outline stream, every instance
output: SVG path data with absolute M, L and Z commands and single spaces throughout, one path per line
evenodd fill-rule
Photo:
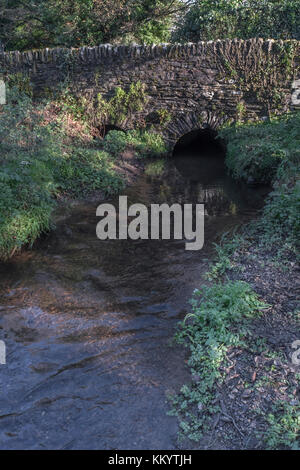
M 169 409 L 168 394 L 178 391 L 191 378 L 186 364 L 187 350 L 171 343 L 177 324 L 189 310 L 188 301 L 194 289 L 200 286 L 202 275 L 206 272 L 213 253 L 213 245 L 223 233 L 252 219 L 261 205 L 266 191 L 235 183 L 226 173 L 223 158 L 216 153 L 182 149 L 166 162 L 164 172 L 155 177 L 143 172 L 126 192 L 129 204 L 139 202 L 148 206 L 152 203 L 205 203 L 205 244 L 201 251 L 186 251 L 184 240 L 99 240 L 96 236 L 96 203 L 83 201 L 58 210 L 56 228 L 37 242 L 31 250 L 25 250 L 8 262 L 0 264 L 0 339 L 6 343 L 6 365 L 0 365 L 0 449 L 177 449 L 178 420 L 166 414 Z M 109 201 L 118 206 L 118 196 Z

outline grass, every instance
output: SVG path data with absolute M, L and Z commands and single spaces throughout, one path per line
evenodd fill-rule
M 246 180 L 251 179 L 258 182 L 272 183 L 279 174 L 281 178 L 285 178 L 293 168 L 299 166 L 300 154 L 300 137 L 299 133 L 300 121 L 300 113 L 296 112 L 275 118 L 267 122 L 260 122 L 229 127 L 222 130 L 219 136 L 227 140 L 227 149 L 226 164 L 233 176 L 237 179 L 242 179 Z
M 241 234 L 237 233 L 232 234 L 224 233 L 219 244 L 214 243 L 214 247 L 216 252 L 216 258 L 212 264 L 209 271 L 205 275 L 206 278 L 211 281 L 220 279 L 228 271 L 234 269 L 234 258 L 233 256 L 236 250 L 246 243 L 246 241 Z
M 128 144 L 132 146 L 136 151 L 137 155 L 142 158 L 153 157 L 159 157 L 163 156 L 167 154 L 167 148 L 162 137 L 158 134 L 148 131 L 134 130 L 127 133 L 127 140 Z
M 108 194 L 113 194 L 119 192 L 124 186 L 124 182 L 119 175 L 117 175 L 114 169 L 114 159 L 111 154 L 101 150 L 90 148 L 82 148 L 78 147 L 73 149 L 67 157 L 58 162 L 52 167 L 54 178 L 60 190 L 66 191 L 74 196 L 81 196 L 88 192 L 96 190 L 101 190 Z

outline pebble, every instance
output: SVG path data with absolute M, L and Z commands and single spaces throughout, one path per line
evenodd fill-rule
M 242 394 L 242 398 L 249 398 L 252 393 L 252 390 L 250 389 L 246 389 Z

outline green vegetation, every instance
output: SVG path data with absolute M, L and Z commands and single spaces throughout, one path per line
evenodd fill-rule
M 54 180 L 60 190 L 69 192 L 75 196 L 79 196 L 94 190 L 101 190 L 108 194 L 112 194 L 116 193 L 123 188 L 124 184 L 120 177 L 116 173 L 114 169 L 114 161 L 111 155 L 104 151 L 100 151 L 94 148 L 83 148 L 77 147 L 70 150 L 70 154 L 56 163 L 51 161 Z
M 266 448 L 269 450 L 287 447 L 293 450 L 300 450 L 299 442 L 300 434 L 300 405 L 296 404 L 292 405 L 283 401 L 278 401 L 273 406 L 272 413 L 269 413 L 267 417 L 268 427 L 266 433 L 263 434 L 262 437 L 266 444 Z
M 227 353 L 229 348 L 244 345 L 246 338 L 251 336 L 247 327 L 250 319 L 258 315 L 260 310 L 268 307 L 264 302 L 260 301 L 257 295 L 248 284 L 241 281 L 229 281 L 223 284 L 216 283 L 211 286 L 196 290 L 191 301 L 192 311 L 179 326 L 179 331 L 176 336 L 178 342 L 188 344 L 190 351 L 190 357 L 188 363 L 195 380 L 194 384 L 190 386 L 183 386 L 178 396 L 172 398 L 174 407 L 172 413 L 180 416 L 180 428 L 190 439 L 198 441 L 208 425 L 209 415 L 217 411 L 217 407 L 213 403 L 216 382 L 219 386 L 225 376 L 220 369 L 227 364 Z M 198 413 L 204 408 L 206 413 Z
M 288 176 L 300 162 L 300 137 L 299 133 L 300 121 L 300 113 L 286 115 L 278 118 L 273 118 L 268 122 L 253 124 L 254 123 L 244 125 L 226 128 L 219 135 L 228 141 L 226 163 L 233 176 L 237 179 L 243 179 L 247 180 L 250 177 L 258 182 L 267 183 L 272 183 L 277 173 L 280 178 Z
M 111 130 L 103 140 L 103 146 L 104 150 L 115 156 L 125 151 L 125 149 L 132 150 L 136 153 L 137 156 L 141 158 L 161 156 L 167 152 L 167 148 L 161 136 L 157 134 L 148 131 L 136 130 L 129 131 L 126 133 L 122 131 Z
M 216 253 L 216 259 L 208 273 L 206 273 L 206 278 L 211 281 L 219 279 L 229 270 L 232 270 L 234 267 L 234 263 L 232 257 L 233 253 L 244 244 L 244 240 L 241 234 L 231 234 L 230 238 L 228 233 L 224 233 L 221 240 L 219 244 L 214 244 L 215 249 Z
M 270 122 L 238 125 L 224 129 L 220 134 L 227 142 L 227 165 L 234 178 L 270 184 L 273 188 L 269 195 L 258 219 L 245 227 L 238 233 L 224 235 L 220 243 L 216 247 L 216 258 L 205 278 L 209 283 L 194 293 L 191 303 L 191 311 L 179 325 L 176 339 L 190 349 L 189 364 L 193 380 L 192 384 L 183 386 L 179 394 L 170 398 L 173 404 L 171 413 L 179 417 L 182 434 L 198 442 L 206 432 L 209 436 L 213 431 L 212 417 L 224 415 L 241 434 L 234 419 L 227 414 L 218 398 L 223 386 L 226 394 L 226 371 L 232 362 L 229 356 L 236 349 L 241 356 L 243 368 L 251 356 L 249 364 L 255 364 L 260 355 L 273 363 L 271 367 L 261 366 L 261 377 L 254 386 L 263 395 L 273 389 L 273 396 L 267 404 L 256 404 L 250 412 L 253 420 L 262 419 L 264 429 L 257 435 L 262 448 L 273 449 L 289 448 L 298 449 L 300 422 L 299 402 L 294 397 L 296 380 L 292 374 L 287 378 L 285 371 L 287 360 L 273 344 L 267 344 L 268 332 L 265 337 L 255 330 L 255 323 L 260 320 L 260 311 L 274 307 L 265 302 L 263 297 L 259 298 L 252 284 L 259 272 L 258 262 L 262 271 L 261 277 L 273 275 L 287 263 L 291 265 L 298 253 L 300 218 L 300 188 L 299 184 L 300 166 L 300 137 L 299 132 L 300 112 L 277 118 L 273 118 Z M 278 382 L 288 392 L 285 400 L 276 399 L 279 387 Z M 297 313 L 291 312 L 288 319 L 299 332 Z M 255 396 L 252 385 L 242 381 L 244 391 L 249 392 L 248 396 Z M 260 278 L 260 283 L 254 282 L 254 286 L 264 287 L 265 281 Z M 251 263 L 255 266 L 255 273 L 248 272 Z M 268 322 L 265 327 L 267 333 L 270 327 Z M 251 380 L 256 381 L 256 371 Z M 279 370 L 277 361 L 282 361 Z M 250 283 L 239 279 L 250 279 Z M 265 291 L 270 295 L 267 286 Z M 273 290 L 273 284 L 268 288 Z
M 103 135 L 107 124 L 122 127 L 125 121 L 132 118 L 132 114 L 142 110 L 148 99 L 145 93 L 145 85 L 139 81 L 130 84 L 128 92 L 120 87 L 115 87 L 114 94 L 110 99 L 104 99 L 100 93 L 95 98 L 92 96 L 77 96 L 71 92 L 68 88 L 64 89 L 57 97 L 57 104 L 62 107 L 62 110 L 71 114 L 73 118 L 85 122 L 91 126 L 97 127 Z
M 116 156 L 121 153 L 124 152 L 127 146 L 127 137 L 125 133 L 125 132 L 115 130 L 111 130 L 106 136 L 103 142 L 103 146 L 104 150 L 114 156 Z
M 53 139 L 49 139 L 49 129 L 37 127 L 37 117 L 33 112 L 31 100 L 26 96 L 22 96 L 13 89 L 8 96 L 8 103 L 0 116 L 0 146 L 1 156 L 0 179 L 1 194 L 0 207 L 0 251 L 1 257 L 6 257 L 26 242 L 32 242 L 39 235 L 41 231 L 49 228 L 49 218 L 53 205 L 50 192 L 55 191 L 55 186 L 50 174 L 50 170 L 47 166 L 47 160 L 55 154 L 56 144 Z M 14 103 L 11 102 L 11 95 L 14 95 Z
M 233 417 L 228 415 L 221 397 L 229 380 L 239 377 L 235 385 L 237 393 L 230 400 L 242 399 L 244 391 L 251 393 L 271 391 L 266 401 L 255 402 L 254 410 L 241 404 L 242 413 L 246 410 L 254 421 L 258 415 L 264 423 L 264 429 L 257 434 L 262 446 L 268 449 L 299 448 L 300 408 L 296 396 L 295 380 L 286 372 L 283 352 L 267 344 L 271 323 L 267 324 L 267 336 L 259 336 L 254 326 L 272 306 L 274 287 L 266 288 L 267 281 L 258 276 L 258 263 L 274 267 L 276 262 L 287 269 L 299 258 L 300 220 L 300 112 L 274 118 L 286 105 L 286 90 L 294 77 L 296 46 L 290 43 L 276 44 L 276 61 L 263 49 L 258 61 L 241 64 L 239 55 L 225 55 L 218 65 L 220 78 L 226 81 L 233 79 L 235 88 L 263 103 L 269 122 L 243 123 L 248 110 L 243 100 L 236 104 L 236 125 L 222 129 L 220 136 L 227 141 L 227 167 L 234 178 L 254 184 L 268 184 L 272 188 L 259 218 L 239 233 L 225 235 L 216 247 L 216 259 L 206 275 L 205 286 L 195 291 L 191 302 L 191 311 L 179 325 L 176 340 L 189 348 L 189 365 L 193 380 L 191 385 L 184 385 L 178 395 L 171 397 L 173 408 L 171 412 L 179 417 L 182 434 L 197 442 L 207 430 L 214 436 L 215 426 L 211 418 L 225 416 L 245 440 Z M 0 260 L 6 260 L 27 244 L 31 245 L 41 233 L 51 229 L 51 213 L 61 197 L 83 197 L 96 190 L 108 194 L 117 194 L 125 185 L 124 179 L 117 170 L 126 154 L 144 159 L 163 155 L 168 151 L 161 136 L 145 129 L 146 123 L 142 119 L 137 129 L 126 132 L 113 130 L 104 137 L 108 124 L 121 128 L 131 122 L 133 115 L 142 111 L 148 100 L 143 82 L 132 83 L 128 89 L 116 88 L 112 97 L 75 96 L 67 87 L 73 64 L 69 50 L 61 50 L 62 89 L 58 93 L 51 89 L 43 90 L 48 102 L 35 102 L 28 72 L 8 76 L 8 104 L 0 108 Z M 2 0 L 0 16 L 0 50 L 23 50 L 40 48 L 93 46 L 103 43 L 117 44 L 175 42 L 257 37 L 279 39 L 300 39 L 300 0 L 47 0 Z M 150 177 L 160 175 L 165 171 L 165 160 L 147 161 L 145 172 Z M 173 116 L 163 108 L 156 111 L 156 123 L 163 127 L 168 125 Z M 232 365 L 231 357 L 237 353 L 244 357 L 235 376 L 228 377 L 227 371 Z M 299 312 L 285 313 L 290 325 L 299 319 Z M 245 281 L 242 276 L 245 270 L 250 272 L 251 259 L 256 265 Z M 265 276 L 273 283 L 274 269 Z M 93 77 L 97 86 L 101 69 Z M 282 283 L 279 299 L 280 306 L 282 290 L 287 286 Z M 277 398 L 278 389 L 285 401 Z M 247 374 L 240 378 L 245 367 Z M 276 370 L 279 359 L 281 370 Z
M 146 165 L 145 172 L 148 176 L 153 177 L 162 175 L 165 170 L 166 162 L 166 160 L 164 159 L 160 159 L 150 162 Z
M 172 117 L 171 113 L 167 110 L 168 109 L 163 108 L 157 111 L 158 116 L 160 125 L 164 127 L 171 121 Z
M 25 244 L 32 244 L 37 237 L 51 227 L 51 214 L 57 199 L 64 195 L 83 196 L 94 190 L 100 190 L 107 194 L 118 193 L 124 186 L 124 181 L 115 169 L 118 159 L 126 149 L 132 150 L 139 157 L 160 155 L 166 150 L 161 137 L 146 131 L 132 131 L 127 134 L 120 131 L 109 132 L 103 141 L 99 140 L 93 141 L 89 133 L 90 128 L 87 124 L 84 114 L 84 109 L 69 97 L 59 109 L 59 114 L 47 122 L 51 108 L 57 106 L 57 102 L 36 104 L 28 94 L 20 91 L 19 87 L 15 86 L 8 90 L 8 102 L 0 111 L 0 187 L 1 191 L 0 210 L 0 258 L 5 259 L 11 256 Z M 76 137 L 68 137 L 71 116 L 74 120 Z
M 186 41 L 212 40 L 216 39 L 237 38 L 245 39 L 255 37 L 282 39 L 300 39 L 300 26 L 299 22 L 300 10 L 300 0 L 196 0 L 183 18 L 178 20 L 177 27 L 174 32 L 174 40 L 185 42 Z
M 258 183 L 268 183 L 272 185 L 273 189 L 266 202 L 261 219 L 257 223 L 257 227 L 260 233 L 260 239 L 271 245 L 281 240 L 286 244 L 296 244 L 300 237 L 300 222 L 299 218 L 300 208 L 300 136 L 299 132 L 300 124 L 300 112 L 272 119 L 270 122 L 263 123 L 249 124 L 225 129 L 219 134 L 228 141 L 226 161 L 228 167 L 234 178 L 254 181 Z
M 107 102 L 107 117 L 112 124 L 121 125 L 126 119 L 131 118 L 134 112 L 142 111 L 143 107 L 147 102 L 147 97 L 145 94 L 145 85 L 139 81 L 131 84 L 127 92 L 120 87 L 116 87 L 115 93 L 111 100 Z M 97 98 L 99 99 L 99 103 L 98 107 L 102 108 L 101 107 L 101 95 Z
M 0 178 L 1 194 L 0 209 L 0 257 L 5 258 L 11 255 L 23 245 L 34 241 L 42 231 L 49 229 L 50 225 L 50 215 L 54 205 L 54 197 L 68 190 L 77 195 L 82 194 L 87 190 L 100 189 L 110 193 L 118 190 L 122 185 L 122 181 L 113 168 L 113 161 L 111 156 L 94 148 L 80 148 L 80 146 L 68 146 L 63 139 L 64 129 L 53 124 L 45 125 L 42 120 L 42 107 L 37 108 L 28 96 L 20 93 L 15 87 L 8 91 L 8 104 L 4 106 L 0 115 L 0 149 L 1 153 Z
M 258 37 L 280 39 L 300 39 L 299 17 L 300 13 L 300 0 L 126 0 L 47 0 L 2 0 L 0 20 L 0 38 L 6 50 L 23 50 L 47 47 L 70 47 L 91 46 L 103 43 L 122 43 L 129 44 L 133 42 L 148 44 L 170 41 L 179 42 L 233 38 L 245 38 Z
M 252 62 L 242 61 L 239 53 L 229 54 L 224 54 L 221 58 L 219 65 L 219 76 L 227 82 L 232 79 L 237 90 L 241 91 L 244 96 L 248 96 L 252 95 L 262 106 L 266 115 L 270 116 L 282 114 L 286 108 L 286 102 L 285 89 L 290 88 L 290 84 L 296 75 L 297 67 L 297 41 L 277 41 L 273 46 L 273 52 L 275 53 L 276 59 L 269 54 L 266 48 L 257 46 L 258 48 L 257 52 L 259 59 Z M 247 110 L 246 101 L 240 100 L 236 105 L 236 111 L 235 120 L 239 125 L 245 121 Z
M 90 46 L 103 43 L 130 42 L 149 43 L 166 41 L 170 36 L 172 21 L 176 14 L 187 10 L 188 4 L 179 0 L 57 0 L 2 0 L 1 4 L 0 27 L 0 37 L 7 50 L 23 50 L 35 48 L 63 46 L 67 47 Z
M 137 153 L 141 158 L 150 157 L 158 157 L 163 155 L 167 153 L 167 147 L 163 139 L 160 135 L 150 131 L 133 130 L 127 133 L 127 140 L 130 145 L 135 149 Z

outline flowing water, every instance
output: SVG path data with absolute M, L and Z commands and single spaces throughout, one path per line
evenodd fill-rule
M 95 232 L 97 220 L 95 213 L 98 203 L 84 202 L 58 211 L 56 229 L 37 243 L 32 250 L 26 250 L 9 262 L 0 265 L 0 339 L 5 341 L 7 350 L 6 365 L 0 365 L 0 448 L 5 449 L 177 449 L 177 419 L 167 415 L 168 406 L 167 394 L 175 392 L 190 378 L 186 363 L 186 351 L 181 347 L 170 344 L 177 323 L 188 311 L 188 301 L 194 289 L 200 285 L 202 275 L 207 269 L 213 243 L 221 234 L 253 217 L 263 197 L 257 188 L 244 188 L 234 183 L 225 173 L 223 159 L 218 155 L 197 154 L 182 150 L 166 163 L 165 171 L 159 176 L 140 175 L 133 186 L 126 191 L 129 203 L 138 202 L 148 205 L 152 203 L 205 203 L 205 245 L 201 251 L 185 251 L 185 240 L 97 240 Z

